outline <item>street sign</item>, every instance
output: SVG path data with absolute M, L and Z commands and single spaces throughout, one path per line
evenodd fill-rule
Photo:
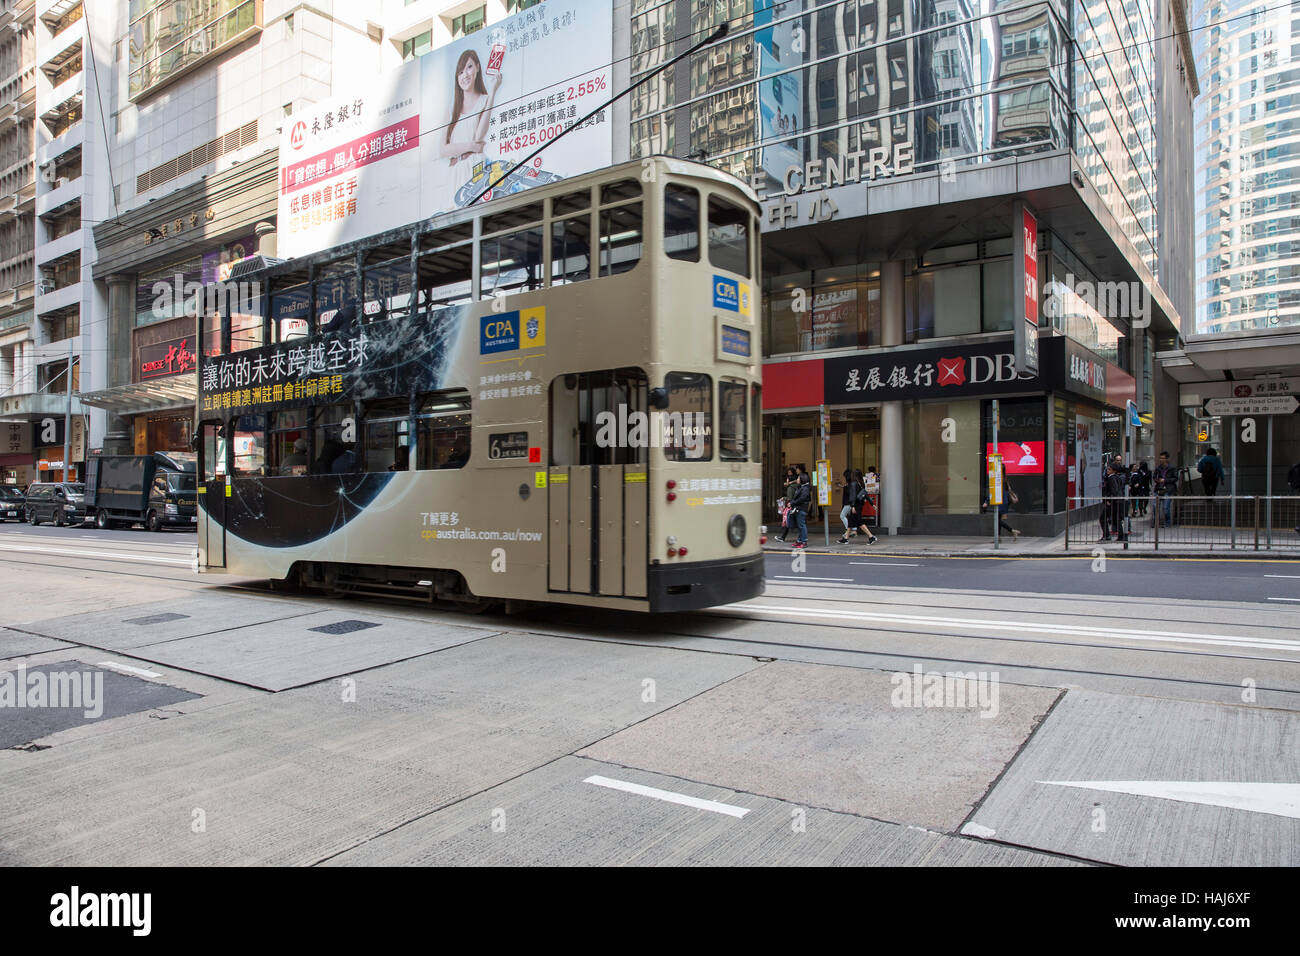
M 1002 467 L 1003 459 L 1001 455 L 994 454 L 988 456 L 988 498 L 990 506 L 1001 506 L 1003 497 L 1003 472 Z
M 1133 427 L 1140 427 L 1143 423 L 1139 412 L 1136 403 L 1131 400 L 1126 400 L 1126 408 L 1129 419 L 1129 424 Z
M 1207 442 L 1209 439 L 1209 430 L 1206 428 L 1201 428 L 1197 431 L 1196 440 L 1199 442 Z
M 1293 395 L 1277 395 L 1275 396 L 1256 396 L 1245 398 L 1212 398 L 1205 401 L 1205 410 L 1207 414 L 1217 416 L 1274 415 L 1292 414 L 1300 406 L 1300 402 Z
M 816 462 L 816 473 L 818 496 L 818 505 L 822 507 L 829 506 L 831 502 L 832 483 L 829 460 L 819 458 Z

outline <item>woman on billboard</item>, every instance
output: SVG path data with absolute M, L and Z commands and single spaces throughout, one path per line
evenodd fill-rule
M 455 89 L 450 121 L 447 126 L 444 141 L 440 146 L 440 155 L 448 160 L 453 172 L 451 187 L 453 192 L 473 177 L 475 167 L 486 160 L 484 150 L 488 134 L 490 116 L 497 93 L 502 83 L 501 64 L 504 54 L 504 47 L 494 47 L 489 59 L 490 93 L 484 83 L 482 66 L 477 54 L 473 49 L 463 51 L 457 62 L 454 84 Z

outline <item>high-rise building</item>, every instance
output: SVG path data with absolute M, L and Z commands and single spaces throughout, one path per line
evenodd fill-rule
M 1000 403 L 999 440 L 1026 530 L 1055 534 L 1078 498 L 1097 495 L 1102 452 L 1148 457 L 1181 427 L 1174 382 L 1152 361 L 1158 343 L 1176 342 L 1191 319 L 1191 131 L 1196 82 L 1183 0 L 756 0 L 746 3 L 634 0 L 630 11 L 634 80 L 727 20 L 729 37 L 637 91 L 630 108 L 632 154 L 694 155 L 748 179 L 761 195 L 764 263 L 764 450 L 769 506 L 776 499 L 782 467 L 829 456 L 833 469 L 877 467 L 883 476 L 883 524 L 900 530 L 987 531 L 981 511 L 986 454 L 992 451 L 992 402 Z M 1012 330 L 1037 313 L 1041 364 L 1035 375 L 1013 364 Z M 1018 233 L 1027 238 L 1028 297 L 1018 285 Z M 1130 433 L 1123 423 L 1129 401 L 1144 418 Z
M 1197 333 L 1273 329 L 1300 324 L 1300 144 L 1295 135 L 1300 123 L 1300 13 L 1289 7 L 1243 0 L 1206 0 L 1197 9 L 1194 45 L 1198 70 L 1207 87 L 1196 108 L 1196 175 Z

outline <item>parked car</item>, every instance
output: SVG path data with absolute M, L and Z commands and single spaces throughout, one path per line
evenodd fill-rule
M 84 484 L 69 482 L 36 482 L 27 489 L 25 507 L 27 520 L 33 527 L 46 520 L 58 526 L 83 524 L 89 517 L 84 502 Z
M 0 522 L 11 520 L 22 521 L 25 517 L 25 496 L 21 489 L 11 485 L 0 485 Z

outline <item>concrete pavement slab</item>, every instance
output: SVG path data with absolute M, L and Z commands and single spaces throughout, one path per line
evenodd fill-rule
M 1062 858 L 987 844 L 927 830 L 807 807 L 726 788 L 575 757 L 565 757 L 438 812 L 419 819 L 331 859 L 327 865 L 645 865 L 1028 866 L 1074 865 Z M 586 782 L 593 777 L 659 792 L 657 797 Z M 711 803 L 746 812 L 740 817 L 707 808 Z M 705 809 L 671 801 L 673 797 L 705 802 Z
M 1300 780 L 1300 713 L 1262 708 L 1114 695 L 1071 689 L 972 818 L 972 831 L 1003 842 L 1123 865 L 1196 866 L 1296 866 L 1300 860 L 1300 808 L 1287 809 L 1286 801 L 1250 784 L 1297 784 Z M 1240 806 L 1213 805 L 1236 800 Z
M 211 594 L 187 594 L 170 600 L 67 615 L 34 622 L 23 626 L 25 630 L 53 638 L 107 649 L 126 650 L 239 627 L 306 616 L 315 609 L 304 602 L 218 592 Z
M 893 706 L 894 682 L 891 673 L 777 661 L 581 751 L 579 755 L 819 807 L 942 830 L 957 828 L 1060 694 L 1059 690 L 999 683 L 995 716 L 981 718 L 979 707 Z
M 7 628 L 0 628 L 0 661 L 37 654 L 68 647 L 69 643 L 21 632 Z
M 132 648 L 132 656 L 272 691 L 283 690 L 388 664 L 489 636 L 492 630 L 414 621 L 372 613 L 370 608 L 321 611 L 199 636 Z
M 124 723 L 119 731 L 74 739 L 35 753 L 0 751 L 0 865 L 156 865 L 305 864 L 348 850 L 423 815 L 525 773 L 758 666 L 744 658 L 511 634 L 486 639 L 355 675 L 355 686 L 329 681 L 275 695 L 249 695 L 167 720 Z M 653 700 L 647 700 L 645 678 L 655 680 Z

